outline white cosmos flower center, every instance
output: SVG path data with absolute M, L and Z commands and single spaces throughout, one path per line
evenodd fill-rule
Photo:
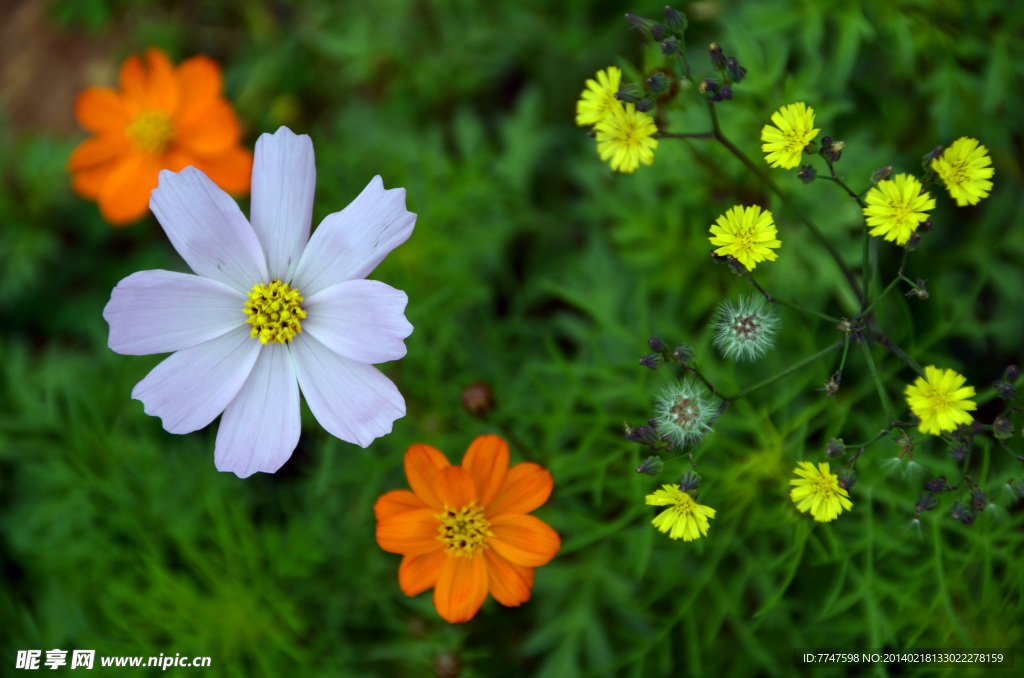
M 301 305 L 304 299 L 299 290 L 290 288 L 289 284 L 275 278 L 268 284 L 257 284 L 253 286 L 243 310 L 249 316 L 246 322 L 251 325 L 250 336 L 258 339 L 264 345 L 269 342 L 278 343 L 290 342 L 296 334 L 302 333 L 300 320 L 306 318 L 307 314 Z

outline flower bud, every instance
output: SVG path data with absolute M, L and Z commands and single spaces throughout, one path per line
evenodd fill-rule
M 680 43 L 675 37 L 664 40 L 661 44 L 661 49 L 663 54 L 671 56 L 677 54 L 680 49 Z
M 640 358 L 639 363 L 642 366 L 654 370 L 659 368 L 663 360 L 662 355 L 651 353 L 653 354 L 646 354 Z
M 641 17 L 633 13 L 625 13 L 625 19 L 636 28 L 642 32 L 649 35 L 652 27 L 655 25 L 655 21 Z
M 729 77 L 732 81 L 737 83 L 743 80 L 747 72 L 747 70 L 740 65 L 735 57 L 728 57 L 726 60 L 726 71 Z
M 699 475 L 692 471 L 690 471 L 683 474 L 680 483 L 680 489 L 684 492 L 689 493 L 692 491 L 699 489 L 701 479 Z
M 669 32 L 666 27 L 660 24 L 654 24 L 650 29 L 650 35 L 654 40 L 659 42 L 669 37 Z
M 816 169 L 810 165 L 802 165 L 798 171 L 798 177 L 803 183 L 808 184 L 812 182 L 816 179 L 817 173 Z
M 1014 436 L 1014 426 L 1008 417 L 1002 415 L 997 417 L 993 423 L 993 434 L 996 439 L 1001 440 L 1005 440 Z
M 636 110 L 640 112 L 647 112 L 651 111 L 654 107 L 655 103 L 655 98 L 648 95 L 643 98 L 636 103 Z
M 688 25 L 688 21 L 685 14 L 666 5 L 664 9 L 665 17 L 665 22 L 668 27 L 674 31 L 680 32 L 685 31 Z
M 934 510 L 938 503 L 938 496 L 929 492 L 923 492 L 915 505 L 915 509 L 918 514 L 929 511 Z
M 625 103 L 635 103 L 642 98 L 643 94 L 635 85 L 630 84 L 620 90 L 614 95 L 616 99 Z
M 649 347 L 654 351 L 661 354 L 667 353 L 669 349 L 665 343 L 661 339 L 657 337 L 651 337 L 648 341 Z
M 993 384 L 998 396 L 1003 399 L 1008 401 L 1016 399 L 1016 389 L 1013 384 L 1003 380 L 996 380 Z
M 953 460 L 960 462 L 968 457 L 970 450 L 966 445 L 958 444 L 950 449 L 950 455 Z
M 713 95 L 717 93 L 720 86 L 718 82 L 713 79 L 708 78 L 702 80 L 699 86 L 700 93 L 705 94 L 709 93 Z
M 931 167 L 932 161 L 940 156 L 944 150 L 942 146 L 937 146 L 922 158 L 922 164 L 925 169 L 931 171 Z
M 636 472 L 655 477 L 660 474 L 663 469 L 664 464 L 660 457 L 654 456 L 650 456 L 641 463 L 641 465 L 636 468 Z
M 722 85 L 716 95 L 712 97 L 712 101 L 716 101 L 731 100 L 733 96 L 731 85 L 727 84 Z
M 668 91 L 671 83 L 668 77 L 663 73 L 657 72 L 647 78 L 646 83 L 652 92 L 659 95 Z
M 966 504 L 962 502 L 955 502 L 951 509 L 951 517 L 961 522 L 966 525 L 971 525 L 975 520 L 974 511 Z
M 826 454 L 831 458 L 835 458 L 844 455 L 846 451 L 846 447 L 842 438 L 833 438 L 828 444 L 826 448 Z
M 842 372 L 837 370 L 830 377 L 826 382 L 824 382 L 823 388 L 816 390 L 820 391 L 824 391 L 827 397 L 835 397 L 836 394 L 840 386 L 842 377 Z
M 893 166 L 888 165 L 877 169 L 871 174 L 871 181 L 874 185 L 884 180 L 888 180 L 893 174 Z
M 464 388 L 461 394 L 462 405 L 467 413 L 475 417 L 482 417 L 495 408 L 493 391 L 487 384 L 478 382 L 470 385 Z
M 838 483 L 840 487 L 848 491 L 852 488 L 856 481 L 856 475 L 853 469 L 845 469 L 839 473 Z
M 1009 382 L 1015 383 L 1019 379 L 1020 375 L 1020 368 L 1016 365 L 1009 365 L 1004 372 L 1004 379 Z
M 685 364 L 693 360 L 694 354 L 693 348 L 686 344 L 682 344 L 673 349 L 672 353 L 672 357 L 680 363 Z
M 947 480 L 945 476 L 941 476 L 929 481 L 924 484 L 924 490 L 934 493 L 941 493 L 949 489 L 950 489 L 947 484 Z
M 842 152 L 845 148 L 845 142 L 841 141 L 831 141 L 827 145 L 823 139 L 821 151 L 822 155 L 830 162 L 836 162 L 841 159 Z
M 721 71 L 725 69 L 726 61 L 722 48 L 718 43 L 712 43 L 709 47 L 709 52 L 712 65 L 715 70 Z
M 976 510 L 982 510 L 988 505 L 988 499 L 985 493 L 980 489 L 974 489 L 971 494 L 971 505 Z

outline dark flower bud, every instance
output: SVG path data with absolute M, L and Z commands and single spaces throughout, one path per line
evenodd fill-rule
M 980 489 L 974 489 L 971 494 L 971 504 L 974 509 L 979 511 L 984 509 L 988 504 L 988 499 L 984 492 Z
M 996 439 L 1001 440 L 1005 440 L 1011 438 L 1014 434 L 1014 426 L 1008 417 L 1000 415 L 1002 416 L 997 417 L 993 423 L 993 434 Z
M 923 300 L 929 299 L 930 295 L 926 287 L 926 281 L 920 278 L 918 278 L 916 285 L 918 286 L 910 290 L 904 295 L 908 298 L 917 297 Z M 917 232 L 913 235 L 919 235 Z
M 653 417 L 650 417 L 647 423 L 652 429 L 657 429 L 658 427 L 658 422 L 657 418 Z
M 699 88 L 700 93 L 705 94 L 709 93 L 716 94 L 720 86 L 718 82 L 713 79 L 708 78 L 701 81 Z
M 669 33 L 665 26 L 658 24 L 654 24 L 650 29 L 650 35 L 654 40 L 659 42 L 665 39 L 669 36 Z
M 474 383 L 464 388 L 461 394 L 462 405 L 467 413 L 475 417 L 482 417 L 495 408 L 493 390 L 487 384 L 481 383 Z
M 893 168 L 890 164 L 874 171 L 871 176 L 871 181 L 873 184 L 877 184 L 882 181 L 890 178 L 893 173 Z
M 678 39 L 674 38 L 665 39 L 661 44 L 661 49 L 663 54 L 668 55 L 674 55 L 679 52 L 680 46 Z
M 1015 382 L 1019 379 L 1020 375 L 1020 368 L 1016 365 L 1009 365 L 1006 369 L 1004 373 L 1004 379 L 1009 382 Z
M 725 83 L 719 90 L 716 95 L 716 96 L 711 99 L 715 101 L 731 100 L 733 95 L 731 85 Z
M 849 491 L 852 488 L 856 481 L 856 473 L 851 469 L 844 469 L 839 475 L 838 483 L 840 487 Z
M 824 148 L 831 145 L 833 140 L 831 136 L 824 136 L 821 140 L 822 148 Z
M 737 83 L 743 80 L 747 72 L 745 68 L 739 65 L 737 59 L 734 57 L 728 57 L 726 60 L 726 69 L 728 76 L 732 81 Z
M 958 462 L 963 461 L 969 454 L 970 450 L 966 445 L 958 444 L 950 449 L 950 455 L 952 459 Z
M 1007 381 L 997 380 L 993 385 L 999 397 L 1005 400 L 1010 401 L 1016 399 L 1016 390 L 1014 384 Z
M 845 148 L 845 142 L 841 141 L 832 141 L 826 145 L 823 139 L 821 151 L 822 155 L 830 162 L 836 162 L 841 159 L 842 152 Z
M 940 476 L 925 483 L 923 488 L 927 491 L 935 493 L 941 493 L 950 488 L 948 488 L 945 476 Z
M 668 352 L 668 347 L 660 338 L 656 337 L 652 337 L 648 339 L 648 344 L 653 351 L 663 354 Z
M 812 182 L 816 179 L 817 173 L 816 169 L 810 165 L 802 165 L 798 171 L 798 177 L 803 183 L 808 184 Z
M 636 468 L 636 472 L 655 477 L 663 470 L 664 465 L 660 457 L 654 456 L 650 456 L 645 460 Z
M 692 471 L 683 474 L 680 483 L 680 489 L 684 492 L 688 493 L 695 490 L 699 489 L 699 486 L 701 479 L 699 475 Z
M 661 355 L 652 353 L 653 354 L 646 354 L 640 358 L 639 363 L 642 366 L 654 370 L 659 368 L 663 359 Z
M 685 31 L 688 25 L 688 21 L 685 14 L 666 5 L 664 9 L 665 17 L 665 24 L 671 29 L 678 32 Z
M 922 163 L 923 167 L 927 170 L 931 170 L 931 165 L 932 161 L 940 156 L 944 150 L 942 146 L 937 146 L 931 151 L 925 155 L 922 159 Z
M 918 514 L 929 511 L 934 510 L 938 503 L 938 496 L 929 492 L 923 492 L 915 505 L 915 509 Z
M 954 519 L 959 521 L 966 525 L 970 525 L 974 523 L 975 517 L 974 512 L 970 506 L 962 502 L 955 502 L 951 509 L 951 515 Z
M 652 92 L 659 95 L 667 92 L 671 84 L 669 78 L 664 73 L 658 72 L 647 78 L 646 83 Z
M 614 94 L 615 98 L 625 103 L 635 103 L 642 98 L 643 94 L 635 85 L 630 84 Z
M 654 20 L 647 19 L 639 16 L 633 13 L 628 13 L 624 15 L 628 22 L 643 33 L 650 34 L 651 29 L 655 24 Z
M 846 450 L 846 447 L 842 438 L 834 439 L 833 439 L 827 444 L 826 453 L 830 458 L 835 458 L 844 455 Z
M 672 357 L 677 361 L 683 364 L 690 362 L 694 356 L 694 351 L 689 345 L 683 344 L 674 349 L 672 352 Z
M 655 98 L 650 96 L 646 96 L 642 99 L 636 103 L 636 110 L 640 112 L 648 112 L 654 108 L 655 102 Z
M 709 47 L 709 52 L 713 68 L 720 71 L 724 70 L 726 65 L 726 60 L 721 46 L 717 43 L 712 43 Z

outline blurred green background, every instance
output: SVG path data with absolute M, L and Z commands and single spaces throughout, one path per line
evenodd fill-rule
M 714 354 L 706 324 L 719 300 L 748 290 L 745 282 L 708 259 L 707 226 L 733 204 L 759 202 L 775 210 L 783 244 L 778 261 L 757 267 L 759 282 L 780 297 L 839 316 L 856 312 L 833 264 L 796 220 L 725 150 L 706 141 L 662 140 L 653 166 L 615 177 L 572 117 L 585 78 L 614 63 L 635 83 L 660 63 L 660 52 L 621 18 L 626 10 L 659 18 L 662 7 L 598 0 L 475 2 L 464 0 L 303 1 L 7 0 L 0 35 L 0 466 L 0 674 L 12 675 L 17 649 L 95 649 L 99 655 L 206 655 L 213 665 L 195 676 L 650 676 L 833 675 L 838 670 L 794 667 L 794 648 L 1015 648 L 1024 663 L 1024 519 L 1005 483 L 1023 475 L 1020 414 L 1008 451 L 979 437 L 969 471 L 997 506 L 968 528 L 949 517 L 954 492 L 910 529 L 923 478 L 961 478 L 943 442 L 933 438 L 914 452 L 925 474 L 887 468 L 898 447 L 884 439 L 859 459 L 853 511 L 823 526 L 794 511 L 786 486 L 797 460 L 822 461 L 828 439 L 867 440 L 884 426 L 884 415 L 860 353 L 852 351 L 837 399 L 815 392 L 837 365 L 829 358 L 731 407 L 695 453 L 702 477 L 701 502 L 719 510 L 706 539 L 676 543 L 654 530 L 643 496 L 689 467 L 678 459 L 656 480 L 633 472 L 646 450 L 622 439 L 622 422 L 644 423 L 655 395 L 678 375 L 637 367 L 649 336 L 693 344 L 704 372 L 727 393 L 764 379 L 840 338 L 834 328 L 784 310 L 780 347 L 756 365 L 734 366 Z M 249 144 L 282 124 L 313 137 L 318 170 L 314 223 L 345 206 L 375 174 L 407 190 L 417 229 L 371 276 L 408 292 L 412 334 L 405 359 L 382 367 L 407 398 L 408 415 L 366 451 L 330 437 L 304 408 L 300 446 L 280 473 L 241 480 L 213 469 L 214 426 L 187 436 L 168 435 L 129 392 L 163 356 L 126 357 L 107 350 L 102 309 L 117 281 L 138 269 L 186 270 L 153 217 L 117 230 L 70 190 L 65 158 L 83 136 L 71 113 L 75 94 L 89 84 L 113 84 L 119 62 L 153 44 L 178 61 L 201 52 L 218 59 Z M 989 147 L 996 171 L 991 198 L 960 210 L 941 190 L 932 233 L 911 257 L 907 275 L 929 280 L 927 302 L 891 294 L 877 311 L 882 327 L 921 363 L 957 368 L 981 391 L 1024 355 L 1024 223 L 1019 205 L 1024 114 L 1024 13 L 1018 3 L 903 0 L 735 1 L 688 4 L 690 59 L 699 77 L 712 76 L 705 45 L 716 40 L 750 72 L 719 111 L 725 133 L 759 162 L 759 129 L 780 105 L 802 100 L 816 109 L 819 128 L 848 144 L 838 168 L 858 191 L 882 164 L 913 173 L 931 148 L 971 135 Z M 473 437 L 491 431 L 511 438 L 514 461 L 532 460 L 552 469 L 556 490 L 537 515 L 561 533 L 564 549 L 537 577 L 531 601 L 513 610 L 489 601 L 469 624 L 451 626 L 437 617 L 428 593 L 409 599 L 397 587 L 399 558 L 376 546 L 372 506 L 379 493 L 406 486 L 401 456 L 413 441 L 431 443 L 458 461 Z M 833 186 L 776 170 L 773 176 L 858 270 L 862 221 L 857 207 Z M 658 125 L 676 132 L 710 129 L 698 95 L 684 91 L 659 113 Z M 874 352 L 900 416 L 911 371 L 880 348 Z M 491 385 L 497 408 L 483 421 L 464 412 L 459 395 L 473 381 Z M 976 666 L 895 669 L 893 675 L 1011 675 Z M 898 267 L 899 249 L 879 244 L 882 286 Z M 885 667 L 859 666 L 846 674 L 887 675 Z M 978 418 L 988 424 L 1001 405 L 983 405 Z

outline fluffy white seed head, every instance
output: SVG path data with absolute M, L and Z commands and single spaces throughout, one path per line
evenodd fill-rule
M 740 361 L 755 361 L 774 347 L 779 324 L 777 310 L 762 295 L 752 294 L 733 300 L 728 300 L 720 304 L 713 319 L 714 333 L 714 343 L 724 357 Z

